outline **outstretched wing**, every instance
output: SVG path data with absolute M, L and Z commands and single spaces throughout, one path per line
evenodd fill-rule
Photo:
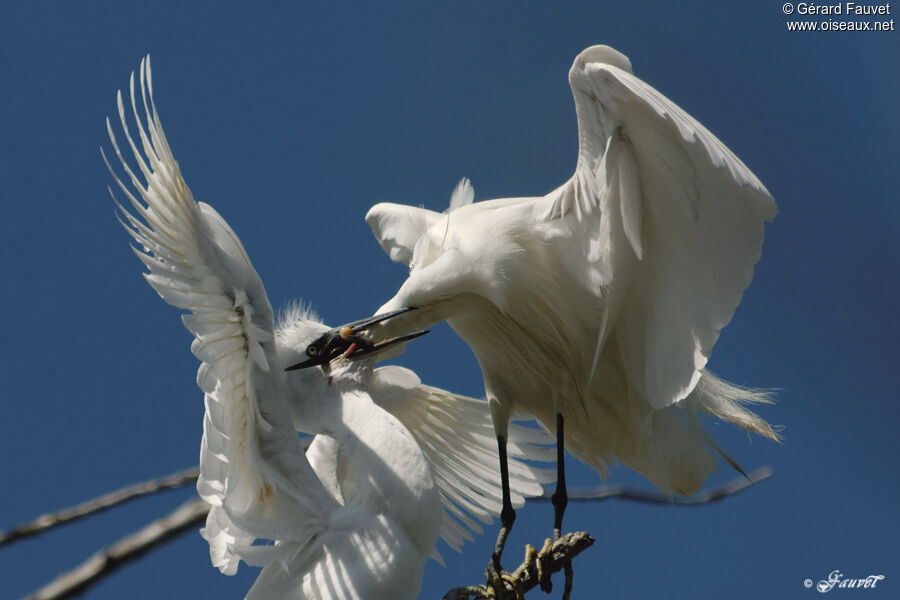
M 428 459 L 444 508 L 444 519 L 439 534 L 449 546 L 458 551 L 465 540 L 473 540 L 470 531 L 480 534 L 483 530 L 478 521 L 489 525 L 502 508 L 502 500 L 497 443 L 487 402 L 455 394 L 423 384 L 415 373 L 403 367 L 389 366 L 375 369 L 369 388 L 370 394 L 376 403 L 396 417 L 413 435 Z M 555 480 L 555 471 L 535 467 L 520 460 L 549 461 L 555 460 L 555 449 L 544 445 L 554 443 L 553 438 L 546 431 L 510 424 L 507 450 L 512 503 L 516 507 L 521 506 L 527 497 L 540 495 L 543 491 L 541 484 Z
M 312 471 L 290 421 L 280 388 L 283 375 L 274 365 L 273 313 L 263 286 L 236 234 L 211 206 L 195 202 L 168 145 L 153 100 L 149 58 L 140 64 L 140 105 L 136 99 L 133 73 L 130 84 L 131 107 L 136 127 L 134 139 L 129 131 L 121 91 L 117 96 L 119 120 L 138 171 L 124 158 L 108 118 L 107 126 L 112 147 L 131 186 L 126 185 L 103 156 L 120 189 L 130 203 L 131 212 L 116 201 L 124 218 L 123 225 L 141 247 L 133 250 L 150 271 L 144 277 L 167 303 L 190 312 L 181 319 L 195 337 L 191 350 L 202 361 L 196 381 L 205 393 L 205 411 L 198 493 L 212 505 L 204 535 L 209 540 L 213 563 L 226 573 L 234 573 L 239 558 L 259 563 L 262 550 L 251 543 L 258 537 L 282 541 L 303 539 L 316 532 L 334 503 Z
M 669 99 L 633 75 L 628 58 L 607 46 L 594 46 L 580 53 L 568 74 L 575 101 L 579 132 L 579 155 L 575 173 L 570 180 L 535 205 L 537 220 L 573 218 L 581 225 L 584 260 L 579 260 L 580 277 L 596 296 L 602 314 L 593 368 L 606 341 L 614 336 L 630 380 L 652 406 L 660 408 L 685 398 L 694 388 L 721 329 L 729 322 L 750 280 L 761 251 L 765 223 L 775 217 L 778 209 L 762 183 L 721 141 Z

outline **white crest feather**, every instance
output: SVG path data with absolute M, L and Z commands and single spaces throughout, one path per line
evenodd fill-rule
M 464 176 L 455 187 L 451 194 L 448 210 L 449 213 L 463 206 L 470 204 L 474 201 L 474 189 L 469 179 Z

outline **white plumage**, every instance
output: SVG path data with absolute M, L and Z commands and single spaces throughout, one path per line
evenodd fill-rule
M 445 319 L 472 349 L 480 364 L 497 434 L 505 435 L 507 421 L 514 412 L 533 414 L 552 431 L 556 412 L 564 415 L 566 448 L 601 472 L 618 458 L 663 489 L 689 494 L 697 490 L 716 463 L 710 450 L 719 451 L 694 413 L 708 413 L 775 440 L 771 426 L 741 405 L 768 401 L 765 394 L 729 385 L 704 369 L 721 329 L 730 321 L 760 255 L 765 225 L 778 212 L 770 195 L 753 173 L 715 136 L 665 96 L 633 75 L 629 59 L 611 48 L 597 45 L 580 53 L 569 72 L 578 123 L 578 158 L 574 176 L 546 196 L 451 204 L 454 210 L 441 214 L 423 209 L 385 203 L 374 206 L 365 218 L 391 258 L 409 265 L 410 276 L 377 314 L 408 306 L 418 309 L 372 327 L 371 335 L 388 337 Z
M 416 597 L 424 561 L 429 555 L 441 560 L 434 547 L 439 536 L 455 549 L 500 511 L 501 497 L 494 444 L 486 403 L 423 385 L 411 371 L 398 367 L 373 368 L 374 358 L 342 363 L 327 374 L 318 369 L 287 373 L 284 368 L 301 358 L 308 343 L 329 329 L 303 309 L 289 309 L 277 328 L 265 290 L 238 237 L 211 206 L 195 202 L 169 147 L 153 101 L 149 61 L 141 61 L 139 103 L 132 74 L 130 97 L 137 135 L 130 134 L 121 92 L 118 96 L 119 119 L 138 171 L 128 165 L 107 119 L 110 140 L 131 185 L 124 184 L 106 161 L 131 209 L 121 207 L 125 227 L 141 247 L 133 249 L 150 271 L 144 276 L 165 301 L 188 312 L 182 322 L 195 337 L 191 349 L 201 362 L 196 381 L 206 396 L 198 492 L 212 506 L 202 535 L 209 541 L 212 563 L 225 573 L 234 574 L 240 560 L 264 568 L 246 598 L 399 599 Z M 520 505 L 526 496 L 540 494 L 547 473 L 516 460 L 511 468 L 515 500 Z M 549 459 L 545 433 L 518 426 L 513 432 L 516 458 Z M 316 435 L 305 454 L 297 431 Z

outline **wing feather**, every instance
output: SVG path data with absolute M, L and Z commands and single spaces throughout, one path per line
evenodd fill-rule
M 778 213 L 773 200 L 761 182 L 720 140 L 668 98 L 632 74 L 629 59 L 609 47 L 595 46 L 579 54 L 568 76 L 575 100 L 579 131 L 579 155 L 575 174 L 568 182 L 535 204 L 535 218 L 546 221 L 573 216 L 584 228 L 589 271 L 582 279 L 597 299 L 601 314 L 592 374 L 606 342 L 614 337 L 630 381 L 653 407 L 662 408 L 685 398 L 694 388 L 722 328 L 729 322 L 750 280 L 761 251 L 765 224 Z
M 314 474 L 293 429 L 281 391 L 282 373 L 271 368 L 276 355 L 273 313 L 262 284 L 236 234 L 211 206 L 195 202 L 168 145 L 153 99 L 149 61 L 144 60 L 140 70 L 140 105 L 133 75 L 130 80 L 130 107 L 135 126 L 134 137 L 129 129 L 122 93 L 117 94 L 117 110 L 126 145 L 131 151 L 131 161 L 125 159 L 109 119 L 106 123 L 111 145 L 125 175 L 123 182 L 103 153 L 103 157 L 130 209 L 126 209 L 109 189 L 121 213 L 120 222 L 140 247 L 132 248 L 149 271 L 143 276 L 167 303 L 190 312 L 181 319 L 194 338 L 191 349 L 201 362 L 196 381 L 206 396 L 197 491 L 212 507 L 203 533 L 210 544 L 212 562 L 224 572 L 233 574 L 240 559 L 261 554 L 251 546 L 256 538 L 303 543 L 321 530 L 330 512 L 337 506 Z
M 489 524 L 502 508 L 502 500 L 496 438 L 486 402 L 450 393 L 440 389 L 424 385 L 412 371 L 401 367 L 391 366 L 375 369 L 370 385 L 370 393 L 376 403 L 396 417 L 412 434 L 427 457 L 444 506 L 444 518 L 439 535 L 452 548 L 459 551 L 463 542 L 472 539 L 470 531 L 480 535 L 482 528 L 478 522 Z M 521 460 L 552 461 L 555 456 L 554 449 L 543 444 L 553 444 L 553 439 L 546 432 L 513 424 L 509 428 L 508 452 L 511 494 L 514 506 L 522 506 L 526 497 L 540 495 L 543 491 L 542 484 L 553 480 L 554 471 L 531 466 Z

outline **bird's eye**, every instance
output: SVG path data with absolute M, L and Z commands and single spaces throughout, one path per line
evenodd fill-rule
M 316 346 L 312 345 L 309 345 L 306 351 L 307 355 L 312 356 L 310 357 L 315 356 L 318 354 L 318 350 Z

